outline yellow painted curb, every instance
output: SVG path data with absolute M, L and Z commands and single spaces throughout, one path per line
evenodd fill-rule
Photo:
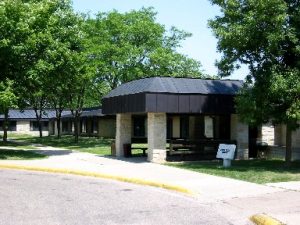
M 284 223 L 280 222 L 280 221 L 269 216 L 265 214 L 257 214 L 252 216 L 251 215 L 250 220 L 257 225 L 284 225 Z
M 86 176 L 99 178 L 110 179 L 124 182 L 150 186 L 155 187 L 161 188 L 178 192 L 193 196 L 197 194 L 183 187 L 172 185 L 162 183 L 154 181 L 150 181 L 139 179 L 127 177 L 118 176 L 106 174 L 90 172 L 76 170 L 58 169 L 60 168 L 53 169 L 55 168 L 37 167 L 28 166 L 14 165 L 0 165 L 0 169 L 13 169 L 26 170 L 33 171 L 48 172 L 55 173 L 68 174 Z

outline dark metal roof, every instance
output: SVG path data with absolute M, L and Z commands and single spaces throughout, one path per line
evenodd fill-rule
M 103 98 L 110 98 L 112 97 L 128 95 L 140 93 L 160 93 L 183 94 L 201 94 L 208 95 L 212 94 L 225 95 L 235 95 L 243 85 L 243 81 L 235 80 L 210 80 L 190 78 L 184 78 L 162 77 L 153 77 L 151 78 L 146 78 L 132 81 L 121 85 L 112 91 L 107 95 Z
M 83 111 L 80 117 L 101 117 L 106 115 L 102 114 L 102 109 L 98 107 L 92 107 L 94 108 L 89 108 L 83 109 Z M 62 118 L 73 118 L 73 116 L 70 112 L 69 114 L 62 116 Z
M 36 119 L 36 115 L 34 110 L 32 109 L 18 110 L 20 109 L 10 109 L 9 112 L 9 119 L 12 120 L 34 120 Z M 42 116 L 42 119 L 45 120 L 52 119 L 50 118 L 55 118 L 56 116 L 55 110 L 49 109 L 50 110 L 45 110 Z M 68 110 L 64 110 L 61 115 L 65 115 L 70 113 L 70 111 Z M 4 119 L 4 115 L 2 113 L 0 116 L 0 120 L 3 119 Z
M 88 117 L 97 116 L 99 117 L 104 116 L 106 115 L 102 114 L 102 109 L 98 109 L 94 110 L 88 111 L 83 111 L 81 115 L 81 117 Z

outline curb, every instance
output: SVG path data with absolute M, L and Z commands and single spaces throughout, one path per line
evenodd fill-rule
M 46 172 L 63 174 L 67 174 L 85 176 L 98 178 L 109 179 L 124 182 L 155 187 L 178 192 L 191 196 L 195 196 L 197 194 L 196 193 L 186 188 L 179 186 L 162 183 L 154 181 L 150 181 L 136 178 L 125 177 L 113 175 L 99 173 L 83 171 L 66 169 L 39 167 L 28 166 L 12 165 L 1 165 L 0 163 L 0 169 L 7 169 L 24 170 L 33 171 Z
M 283 225 L 285 224 L 280 221 L 265 214 L 257 214 L 252 216 L 251 215 L 250 219 L 254 224 L 259 225 Z

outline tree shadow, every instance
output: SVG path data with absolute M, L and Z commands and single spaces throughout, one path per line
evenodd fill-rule
M 145 156 L 141 156 L 125 157 L 119 157 L 108 155 L 102 155 L 104 156 L 99 155 L 99 156 L 97 154 L 97 157 L 102 157 L 104 158 L 120 161 L 131 163 L 138 164 L 142 163 L 146 163 L 147 161 L 147 157 Z
M 39 150 L 35 150 L 33 151 L 39 154 L 42 154 L 48 156 L 58 156 L 67 155 L 72 153 L 72 150 L 45 150 L 41 149 Z
M 0 149 L 0 159 L 3 160 L 23 160 L 38 159 L 42 159 L 47 157 L 47 155 L 42 154 L 35 152 L 37 151 L 29 150 L 25 150 L 27 151 L 21 150 L 14 150 L 4 149 Z
M 187 168 L 192 169 L 216 169 L 240 172 L 252 171 L 255 172 L 266 172 L 287 173 L 285 172 L 292 173 L 300 173 L 300 161 L 296 161 L 292 162 L 290 166 L 287 167 L 284 161 L 282 160 L 235 160 L 237 161 L 232 161 L 232 166 L 228 168 L 223 168 L 222 165 L 222 161 L 212 161 L 190 162 L 183 162 L 182 165 Z

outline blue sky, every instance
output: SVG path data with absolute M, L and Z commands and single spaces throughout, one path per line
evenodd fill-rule
M 177 0 L 175 1 L 167 0 L 93 0 L 73 0 L 74 9 L 79 12 L 89 12 L 92 14 L 99 12 L 106 12 L 115 9 L 121 12 L 126 12 L 135 9 L 139 9 L 143 7 L 148 7 L 152 6 L 158 12 L 157 21 L 167 27 L 175 26 L 180 29 L 187 31 L 194 35 L 186 40 L 186 41 L 182 43 L 182 47 L 179 51 L 201 62 L 206 73 L 213 75 L 217 74 L 217 69 L 214 64 L 216 60 L 220 58 L 220 53 L 217 53 L 216 47 L 217 41 L 213 35 L 211 29 L 208 28 L 207 21 L 213 18 L 219 13 L 219 9 L 215 6 L 212 6 L 208 0 Z M 231 79 L 244 79 L 248 69 L 242 68 L 229 77 Z

